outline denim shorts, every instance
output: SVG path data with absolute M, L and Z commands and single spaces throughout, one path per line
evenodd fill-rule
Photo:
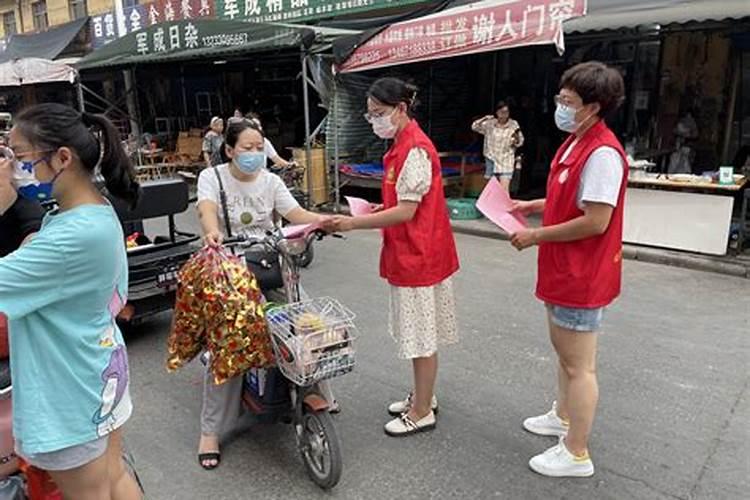
M 582 332 L 597 332 L 600 328 L 602 323 L 605 307 L 592 309 L 576 308 L 572 308 L 548 304 L 547 306 L 552 322 L 557 326 L 571 331 Z
M 485 164 L 485 178 L 487 179 L 491 179 L 494 175 L 495 169 L 495 165 L 494 161 L 488 158 L 487 157 Z
M 507 172 L 495 172 L 495 162 L 490 159 L 486 159 L 485 170 L 485 179 L 491 179 L 492 177 L 505 178 L 511 179 L 513 175 L 513 171 Z
M 22 443 L 16 441 L 16 453 L 24 459 L 28 463 L 38 468 L 48 471 L 65 471 L 75 469 L 91 462 L 101 457 L 106 452 L 109 439 L 108 435 L 98 439 L 52 452 L 42 453 L 28 453 L 23 452 Z

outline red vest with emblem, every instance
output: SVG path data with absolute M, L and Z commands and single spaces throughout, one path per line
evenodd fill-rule
M 380 275 L 392 285 L 402 287 L 424 287 L 438 284 L 454 274 L 459 268 L 458 257 L 444 197 L 440 160 L 435 147 L 431 141 L 421 129 L 416 121 L 412 120 L 398 135 L 394 143 L 384 157 L 384 174 L 382 188 L 383 205 L 384 209 L 395 207 L 398 203 L 396 184 L 411 148 L 420 148 L 428 152 L 432 165 L 432 185 L 422 199 L 412 220 L 383 230 L 383 245 L 380 264 Z
M 598 308 L 608 305 L 620 294 L 621 284 L 622 237 L 625 189 L 627 185 L 626 155 L 619 141 L 603 121 L 599 121 L 578 142 L 565 160 L 561 160 L 562 156 L 575 139 L 575 135 L 571 135 L 559 149 L 552 163 L 547 185 L 547 194 L 543 219 L 543 226 L 558 225 L 585 214 L 577 205 L 577 196 L 584 167 L 590 155 L 599 147 L 608 146 L 617 150 L 622 158 L 623 175 L 617 205 L 614 209 L 609 226 L 603 234 L 572 242 L 545 242 L 540 244 L 538 258 L 538 277 L 536 294 L 539 299 L 554 305 L 575 308 Z

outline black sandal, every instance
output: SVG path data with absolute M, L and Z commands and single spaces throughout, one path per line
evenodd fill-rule
M 208 453 L 204 453 L 198 454 L 198 460 L 201 467 L 206 470 L 213 470 L 217 468 L 220 464 L 221 460 L 221 454 L 218 452 L 212 452 Z M 205 462 L 207 462 L 215 460 L 217 464 L 213 465 Z

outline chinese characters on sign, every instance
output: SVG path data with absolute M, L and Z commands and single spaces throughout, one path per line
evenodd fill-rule
M 117 38 L 116 20 L 114 12 L 108 12 L 100 15 L 91 17 L 90 25 L 92 45 L 94 48 L 98 48 L 109 43 Z
M 426 3 L 426 0 L 216 0 L 216 17 L 220 19 L 233 20 L 245 20 L 262 23 L 287 22 L 306 20 L 329 17 L 357 12 L 394 7 L 399 7 L 412 4 Z
M 563 48 L 563 35 L 562 24 L 564 20 L 584 15 L 586 11 L 586 0 L 518 0 L 481 8 L 453 8 L 434 16 L 393 24 L 360 46 L 340 67 L 340 71 L 356 71 L 411 62 L 513 47 L 554 43 L 561 52 Z
M 156 0 L 156 1 L 137 5 L 125 8 L 123 13 L 125 20 L 125 31 L 122 35 L 139 32 L 146 28 L 163 22 L 215 17 L 215 0 Z M 92 44 L 94 48 L 103 46 L 117 38 L 116 12 L 111 12 L 91 17 Z
M 183 20 L 182 22 L 163 24 L 139 31 L 135 36 L 135 54 L 143 56 L 153 54 L 175 52 L 182 50 L 215 47 L 229 47 L 245 45 L 251 41 L 249 34 L 245 32 L 229 32 L 225 33 L 213 31 L 202 34 L 199 26 L 190 21 Z

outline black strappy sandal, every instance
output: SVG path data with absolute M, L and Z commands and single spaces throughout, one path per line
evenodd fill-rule
M 201 467 L 206 470 L 214 470 L 220 465 L 221 461 L 221 454 L 218 452 L 211 452 L 209 453 L 204 453 L 198 454 L 198 460 Z M 216 464 L 209 464 L 205 462 L 216 460 Z

